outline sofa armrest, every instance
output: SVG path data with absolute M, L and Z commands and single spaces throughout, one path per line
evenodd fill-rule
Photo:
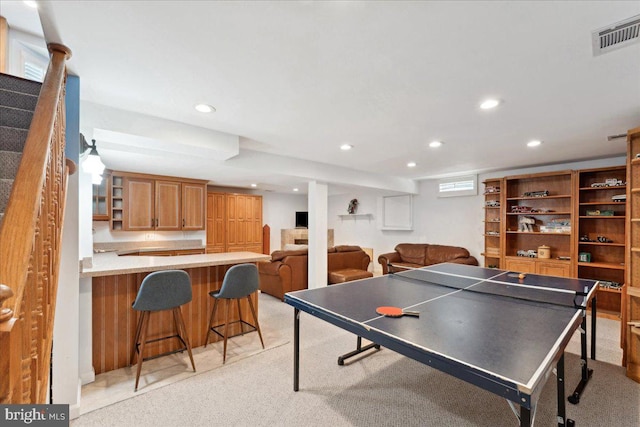
M 381 265 L 382 266 L 383 274 L 387 274 L 389 273 L 389 269 L 388 265 L 389 263 L 400 262 L 401 260 L 400 254 L 397 252 L 390 252 L 392 253 L 387 253 L 379 255 L 378 260 L 378 261 Z
M 279 261 L 272 262 L 258 263 L 259 279 L 259 287 L 262 292 L 284 300 L 284 293 L 292 291 L 292 273 L 291 266 Z
M 463 264 L 477 266 L 479 265 L 478 261 L 475 257 L 471 256 L 467 257 L 462 257 L 454 259 L 447 261 L 447 262 Z

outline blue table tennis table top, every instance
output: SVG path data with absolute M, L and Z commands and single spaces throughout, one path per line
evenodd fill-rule
M 585 310 L 573 304 L 584 305 L 595 293 L 598 281 L 527 274 L 523 279 L 515 272 L 449 263 L 445 263 L 409 271 L 285 294 L 285 302 L 300 310 L 311 314 L 377 343 L 526 406 L 531 405 L 576 329 L 580 326 Z M 393 318 L 377 315 L 376 308 L 380 306 L 394 306 L 420 312 L 419 318 L 407 316 Z M 554 301 L 547 301 L 547 291 L 541 291 L 542 299 L 528 299 L 537 287 L 556 289 Z M 496 295 L 494 291 L 500 287 L 510 296 Z M 419 280 L 412 279 L 417 275 L 424 276 Z M 470 288 L 462 291 L 457 287 Z M 437 285 L 424 280 L 433 280 Z

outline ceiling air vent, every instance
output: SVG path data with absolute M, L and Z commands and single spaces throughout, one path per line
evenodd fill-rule
M 593 31 L 592 36 L 593 52 L 594 56 L 598 56 L 616 49 L 624 47 L 634 43 L 640 42 L 640 14 L 633 17 L 606 27 Z

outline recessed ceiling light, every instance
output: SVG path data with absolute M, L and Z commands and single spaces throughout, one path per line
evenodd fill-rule
M 440 141 L 433 141 L 429 143 L 429 147 L 433 148 L 437 148 L 442 146 L 444 144 Z
M 496 99 L 487 99 L 480 104 L 480 108 L 484 110 L 492 109 L 496 107 L 500 104 L 500 101 Z
M 294 193 L 295 192 L 298 192 L 300 190 L 297 188 L 293 188 Z
M 204 113 L 208 113 L 215 112 L 216 110 L 213 106 L 206 104 L 196 104 L 194 108 L 198 111 Z
M 529 147 L 535 147 L 541 145 L 542 142 L 539 140 L 532 140 L 527 143 L 528 148 Z
M 37 2 L 36 1 L 32 1 L 27 0 L 23 1 L 25 5 L 26 5 L 32 8 L 38 8 Z
M 250 183 L 251 187 L 257 187 L 257 184 L 256 183 L 252 183 L 251 185 Z
M 407 164 L 407 168 L 408 167 L 412 168 L 416 166 L 416 163 L 414 162 L 408 162 Z
M 340 146 L 340 148 L 341 150 L 346 151 L 351 150 L 353 147 L 353 145 L 349 144 L 344 144 Z

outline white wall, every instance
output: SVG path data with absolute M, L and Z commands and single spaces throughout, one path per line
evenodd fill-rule
M 295 228 L 295 211 L 307 211 L 307 195 L 300 195 L 273 193 L 263 193 L 263 224 L 269 225 L 271 231 L 270 242 L 270 248 L 271 252 L 281 249 L 281 229 L 290 229 Z

